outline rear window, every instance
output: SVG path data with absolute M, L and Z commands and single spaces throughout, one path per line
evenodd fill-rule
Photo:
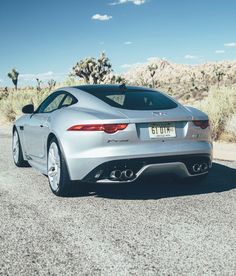
M 85 91 L 89 93 L 103 101 L 111 106 L 118 108 L 132 110 L 159 110 L 172 109 L 177 107 L 177 104 L 169 98 L 159 92 L 148 90 L 127 90 L 129 89 L 121 90 L 117 89 L 113 91 L 114 90 L 100 89 L 86 89 Z

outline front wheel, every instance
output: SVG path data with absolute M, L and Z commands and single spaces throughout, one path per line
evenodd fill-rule
M 53 138 L 50 142 L 48 153 L 47 171 L 50 187 L 53 193 L 58 196 L 65 196 L 69 194 L 71 190 L 71 182 L 66 164 L 65 160 L 62 153 L 61 152 L 59 145 L 56 138 Z

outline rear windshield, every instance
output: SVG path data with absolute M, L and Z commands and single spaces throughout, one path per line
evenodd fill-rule
M 177 104 L 166 96 L 159 92 L 148 90 L 117 90 L 111 91 L 113 90 L 91 89 L 86 89 L 86 93 L 87 92 L 98 98 L 111 106 L 123 109 L 132 110 L 159 110 L 172 109 L 177 107 Z

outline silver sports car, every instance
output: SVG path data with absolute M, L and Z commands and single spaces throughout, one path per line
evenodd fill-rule
M 60 88 L 48 96 L 35 111 L 33 104 L 24 106 L 22 111 L 25 115 L 16 120 L 13 127 L 13 137 L 12 148 L 14 161 L 17 166 L 21 167 L 29 164 L 48 176 L 52 192 L 57 195 L 66 195 L 76 179 L 82 182 L 110 183 L 133 182 L 142 174 L 172 174 L 178 178 L 195 180 L 206 176 L 212 165 L 212 146 L 208 116 L 195 108 L 183 106 L 165 94 L 148 88 L 119 85 L 84 85 Z

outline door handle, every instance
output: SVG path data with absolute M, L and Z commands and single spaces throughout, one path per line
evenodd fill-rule
M 45 126 L 44 125 L 40 125 L 41 128 Z

